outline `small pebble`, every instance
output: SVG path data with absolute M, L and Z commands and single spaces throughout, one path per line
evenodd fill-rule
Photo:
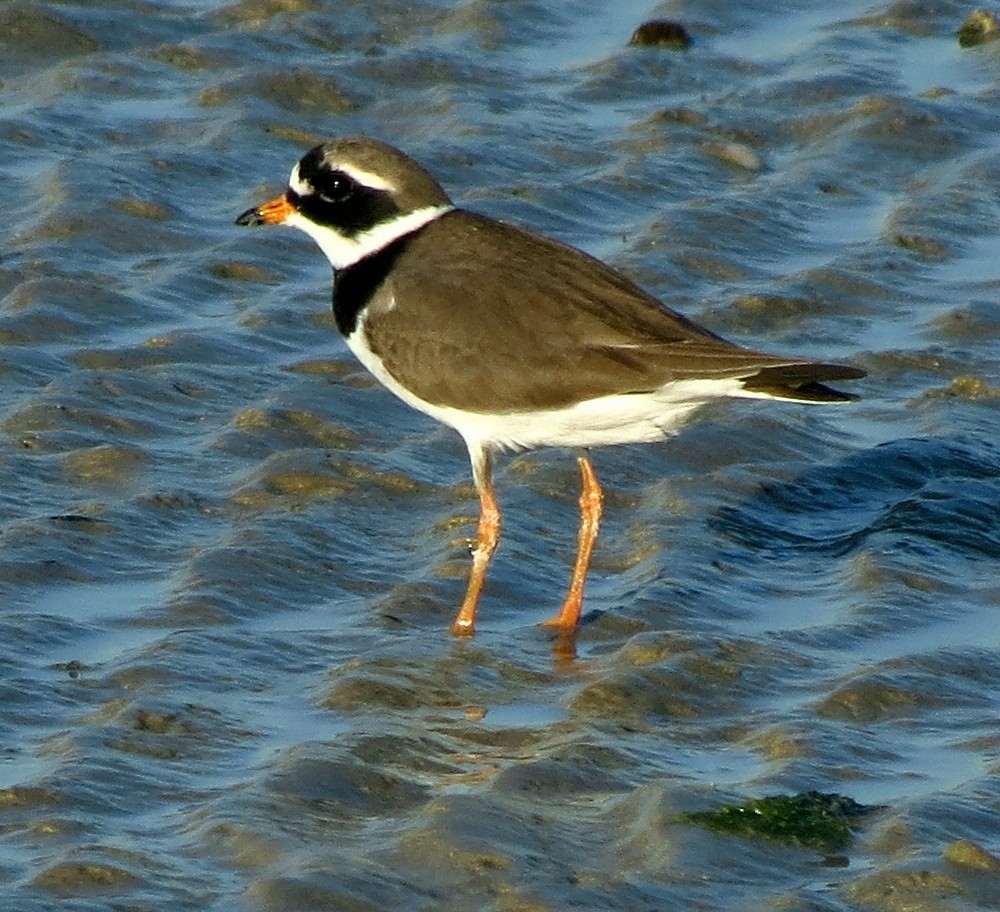
M 666 20 L 652 20 L 639 25 L 632 34 L 629 44 L 638 46 L 657 47 L 664 47 L 680 50 L 685 50 L 691 46 L 692 40 L 686 29 L 681 24 Z
M 958 32 L 959 43 L 963 47 L 971 47 L 986 43 L 1000 37 L 1000 24 L 995 13 L 987 10 L 980 9 L 972 12 L 964 22 Z

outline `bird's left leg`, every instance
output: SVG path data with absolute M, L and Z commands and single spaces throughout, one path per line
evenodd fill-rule
M 585 582 L 598 532 L 603 511 L 604 496 L 588 454 L 582 452 L 578 457 L 582 482 L 580 501 L 581 519 L 578 536 L 578 551 L 568 594 L 560 611 L 555 617 L 543 622 L 543 626 L 553 628 L 562 636 L 570 635 L 575 632 L 580 619 Z

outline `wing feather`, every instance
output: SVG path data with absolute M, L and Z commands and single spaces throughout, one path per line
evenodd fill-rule
M 491 413 L 563 407 L 588 398 L 653 391 L 673 381 L 689 379 L 747 379 L 747 388 L 764 395 L 823 400 L 849 397 L 822 386 L 821 381 L 863 376 L 858 369 L 766 354 L 732 344 L 661 304 L 624 276 L 578 250 L 520 228 L 457 209 L 425 226 L 407 247 L 364 320 L 370 346 L 391 368 L 397 380 L 431 403 Z M 441 250 L 461 250 L 461 257 L 441 266 Z

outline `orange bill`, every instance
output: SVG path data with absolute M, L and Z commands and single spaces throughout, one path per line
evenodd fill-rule
M 286 193 L 281 195 L 262 205 L 248 210 L 240 215 L 236 220 L 236 224 L 246 226 L 253 226 L 265 224 L 281 224 L 297 210 Z

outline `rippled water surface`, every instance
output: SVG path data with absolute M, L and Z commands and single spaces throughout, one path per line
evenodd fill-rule
M 0 5 L 0 161 L 3 177 L 0 262 L 0 906 L 6 910 L 515 910 L 624 909 L 957 910 L 998 908 L 1000 858 L 1000 42 L 961 48 L 955 33 L 970 8 L 953 2 L 742 3 L 424 2 L 72 0 Z M 457 643 L 445 631 L 463 593 L 477 506 L 462 442 L 390 397 L 353 362 L 331 321 L 328 265 L 303 234 L 234 228 L 234 216 L 281 188 L 292 163 L 316 140 L 360 131 L 392 141 L 428 165 L 463 206 L 530 224 L 609 260 L 673 306 L 741 343 L 863 366 L 862 402 L 837 409 L 762 402 L 707 407 L 671 442 L 594 454 L 609 499 L 575 660 L 557 655 L 537 625 L 560 603 L 575 548 L 577 477 L 571 454 L 550 450 L 505 459 L 496 474 L 506 533 L 490 573 L 476 640 Z M 878 809 L 839 855 L 710 833 L 681 815 L 763 795 L 836 791 Z M 633 28 L 656 15 L 683 21 L 695 40 L 689 51 L 628 46 Z

